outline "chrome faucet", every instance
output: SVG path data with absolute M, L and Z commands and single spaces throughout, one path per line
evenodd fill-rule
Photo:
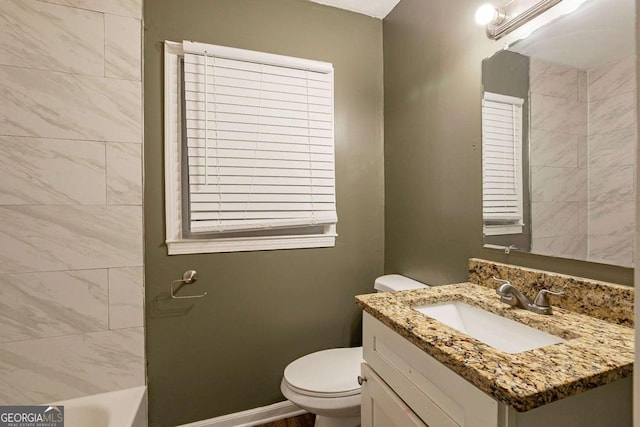
M 514 307 L 522 308 L 538 314 L 543 314 L 547 315 L 552 314 L 552 308 L 548 301 L 547 294 L 561 296 L 565 294 L 562 292 L 555 292 L 544 289 L 539 292 L 533 302 L 532 302 L 521 292 L 508 281 L 493 276 L 492 279 L 498 282 L 503 283 L 496 289 L 496 293 L 500 296 L 500 301 L 508 304 Z

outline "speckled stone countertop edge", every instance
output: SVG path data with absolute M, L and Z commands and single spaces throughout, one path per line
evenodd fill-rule
M 356 297 L 357 304 L 367 312 L 419 348 L 481 390 L 518 411 L 522 412 L 631 376 L 633 369 L 633 329 L 609 323 L 583 315 L 560 309 L 552 316 L 537 315 L 523 310 L 513 309 L 497 301 L 493 291 L 485 287 L 468 283 L 462 283 L 412 291 L 363 295 Z M 418 312 L 410 308 L 418 305 L 454 300 L 464 302 L 496 313 L 567 339 L 566 343 L 536 349 L 514 355 L 501 352 Z

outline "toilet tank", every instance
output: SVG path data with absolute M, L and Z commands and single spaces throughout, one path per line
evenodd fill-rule
M 401 275 L 395 274 L 387 275 L 376 278 L 373 288 L 379 292 L 387 292 L 407 290 L 425 288 L 429 286 L 422 283 Z

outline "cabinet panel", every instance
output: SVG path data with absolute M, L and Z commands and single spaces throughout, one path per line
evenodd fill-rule
M 420 419 L 373 371 L 366 363 L 362 363 L 362 376 L 367 379 L 362 386 L 362 427 L 428 427 Z

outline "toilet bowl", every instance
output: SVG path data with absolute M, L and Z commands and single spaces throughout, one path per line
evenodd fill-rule
M 354 348 L 337 348 L 316 352 L 297 359 L 286 367 L 281 385 L 281 391 L 286 398 L 298 406 L 316 415 L 316 426 L 331 427 L 354 427 L 360 425 L 360 386 L 357 381 L 362 360 L 362 347 Z
M 357 379 L 360 372 L 360 365 L 363 361 L 362 352 L 362 346 L 352 348 L 337 348 L 319 351 L 302 357 L 290 363 L 285 369 L 281 385 L 281 391 L 288 400 L 311 413 L 316 415 L 315 427 L 355 427 L 360 426 L 360 407 L 361 403 L 360 388 Z M 373 287 L 380 292 L 397 291 L 423 288 L 427 286 L 401 275 L 387 275 L 377 278 Z

